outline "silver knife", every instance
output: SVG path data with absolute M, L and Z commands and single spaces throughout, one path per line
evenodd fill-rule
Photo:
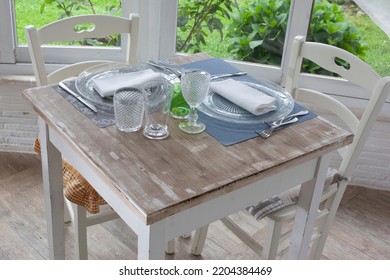
M 221 74 L 213 75 L 211 76 L 211 80 L 213 80 L 221 78 L 231 77 L 238 76 L 246 75 L 248 73 L 246 72 L 234 72 L 236 73 Z
M 92 111 L 97 112 L 97 111 L 96 107 L 84 99 L 78 94 L 73 91 L 62 82 L 60 82 L 59 85 L 62 89 L 66 91 L 70 94 L 76 98 L 85 105 L 92 110 Z

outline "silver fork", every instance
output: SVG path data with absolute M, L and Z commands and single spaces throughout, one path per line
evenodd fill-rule
M 266 139 L 266 138 L 270 137 L 275 130 L 280 127 L 289 124 L 294 123 L 298 121 L 298 118 L 296 117 L 292 117 L 294 118 L 289 118 L 287 121 L 279 120 L 273 123 L 272 124 L 269 128 L 259 132 L 255 131 L 258 135 Z
M 309 111 L 307 110 L 302 110 L 298 112 L 279 119 L 273 122 L 268 124 L 269 126 L 270 124 L 270 128 L 267 129 L 260 132 L 255 131 L 256 133 L 264 138 L 266 138 L 270 137 L 275 129 L 286 124 L 294 123 L 295 122 L 299 120 L 296 117 L 305 115 L 309 113 Z

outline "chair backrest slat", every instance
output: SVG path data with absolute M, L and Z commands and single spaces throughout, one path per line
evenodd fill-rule
M 58 82 L 65 78 L 78 75 L 84 70 L 94 65 L 106 62 L 101 60 L 93 61 L 84 61 L 59 69 L 53 73 L 47 75 L 44 57 L 42 50 L 42 45 L 55 42 L 59 42 L 78 41 L 83 39 L 96 38 L 103 38 L 110 35 L 118 34 L 122 35 L 121 39 L 127 41 L 126 57 L 123 62 L 132 63 L 137 63 L 139 23 L 139 16 L 131 13 L 129 18 L 120 17 L 108 15 L 87 15 L 75 16 L 59 20 L 44 26 L 38 29 L 31 25 L 25 27 L 26 34 L 29 51 L 37 84 L 39 86 L 45 85 Z M 77 27 L 82 25 L 87 26 L 87 30 L 77 31 Z

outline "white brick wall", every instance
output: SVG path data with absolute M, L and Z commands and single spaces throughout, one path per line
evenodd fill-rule
M 37 116 L 26 102 L 22 96 L 23 89 L 36 86 L 31 77 L 0 76 L 0 151 L 11 151 L 33 153 L 32 145 L 34 140 L 38 133 Z

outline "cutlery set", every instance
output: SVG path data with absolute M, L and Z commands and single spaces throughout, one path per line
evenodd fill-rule
M 80 95 L 73 91 L 62 82 L 60 82 L 59 85 L 60 89 L 61 88 L 70 94 L 74 97 L 76 98 L 85 105 L 89 108 L 96 113 L 97 111 L 96 107 L 80 96 Z
M 279 119 L 271 123 L 266 123 L 270 126 L 269 128 L 259 132 L 255 131 L 258 135 L 266 139 L 266 138 L 270 137 L 275 130 L 277 130 L 283 126 L 289 124 L 294 123 L 298 121 L 298 116 L 301 116 L 306 115 L 310 112 L 307 110 L 303 110 L 298 112 Z

